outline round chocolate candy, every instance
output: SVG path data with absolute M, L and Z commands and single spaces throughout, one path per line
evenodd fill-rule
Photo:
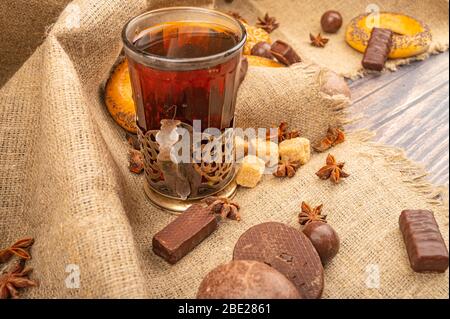
M 296 286 L 303 298 L 308 299 L 320 298 L 322 294 L 324 286 L 324 280 L 323 267 L 319 256 L 311 242 L 303 233 L 295 228 L 281 223 L 273 222 L 267 222 L 252 227 L 242 234 L 235 246 L 233 254 L 233 260 L 254 260 L 262 262 L 274 268 L 280 272 Z
M 239 260 L 230 262 L 219 266 L 213 270 L 205 277 L 200 285 L 197 295 L 197 299 L 301 299 L 301 296 L 295 286 L 283 275 L 275 269 L 260 262 Z
M 263 58 L 273 59 L 274 57 L 272 53 L 271 52 L 271 46 L 269 43 L 262 41 L 263 42 L 258 42 L 258 43 L 254 45 L 251 51 L 251 55 L 256 56 L 265 57 Z
M 321 18 L 321 23 L 322 29 L 326 32 L 331 33 L 335 33 L 339 30 L 342 25 L 342 17 L 340 13 L 336 11 L 332 10 L 329 10 L 324 13 Z
M 329 224 L 322 222 L 314 221 L 316 222 L 309 223 L 303 230 L 304 234 L 310 239 L 312 243 L 319 255 L 323 264 L 325 264 L 335 257 L 339 250 L 340 242 L 338 235 L 335 231 Z

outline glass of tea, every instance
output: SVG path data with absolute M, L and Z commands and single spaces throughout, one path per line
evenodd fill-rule
M 234 143 L 229 133 L 234 126 L 234 117 L 237 92 L 240 84 L 240 75 L 242 51 L 246 38 L 245 27 L 237 20 L 225 14 L 213 10 L 190 7 L 173 7 L 146 12 L 130 20 L 124 27 L 122 36 L 124 45 L 124 51 L 128 62 L 136 111 L 136 121 L 141 148 L 144 155 L 145 178 L 144 189 L 151 201 L 161 207 L 174 211 L 183 211 L 195 201 L 211 195 L 229 197 L 234 194 L 236 187 L 234 180 L 235 170 L 235 160 L 221 155 L 212 161 L 206 161 L 193 155 L 200 149 L 200 154 L 221 151 L 233 149 Z M 174 160 L 174 149 L 182 139 L 191 141 L 189 152 L 191 156 L 189 161 Z M 211 139 L 206 132 L 211 128 L 223 135 L 215 138 L 220 144 L 214 148 L 209 148 L 208 143 Z M 202 133 L 202 140 L 194 138 L 200 126 Z

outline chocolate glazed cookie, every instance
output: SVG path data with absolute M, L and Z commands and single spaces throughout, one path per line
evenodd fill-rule
M 233 257 L 234 260 L 254 260 L 262 262 L 276 269 L 288 278 L 297 288 L 303 297 L 307 299 L 321 298 L 324 286 L 324 280 L 323 267 L 320 258 L 311 242 L 303 233 L 296 229 L 285 224 L 274 222 L 268 222 L 254 226 L 241 235 L 234 248 Z
M 301 299 L 301 296 L 294 284 L 283 275 L 275 269 L 261 262 L 244 260 L 237 260 L 219 266 L 210 272 L 203 280 L 199 288 L 197 295 L 197 299 Z

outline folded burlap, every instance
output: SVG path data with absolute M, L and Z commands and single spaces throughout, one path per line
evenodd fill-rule
M 128 146 L 122 129 L 116 125 L 103 104 L 101 87 L 121 49 L 120 30 L 129 18 L 145 10 L 161 5 L 161 1 L 111 0 L 93 1 L 77 0 L 64 10 L 42 44 L 0 91 L 0 247 L 6 246 L 21 237 L 32 236 L 37 240 L 32 249 L 33 258 L 29 263 L 35 270 L 32 276 L 40 281 L 40 286 L 26 290 L 24 297 L 53 298 L 121 297 L 168 298 L 194 297 L 203 276 L 219 264 L 231 260 L 233 246 L 240 235 L 251 226 L 269 220 L 283 222 L 298 228 L 297 217 L 302 200 L 314 205 L 323 203 L 328 220 L 341 237 L 341 251 L 325 269 L 325 298 L 448 297 L 448 274 L 416 274 L 410 268 L 398 225 L 398 216 L 404 208 L 432 209 L 448 244 L 448 206 L 439 199 L 439 190 L 425 182 L 423 171 L 405 159 L 401 151 L 368 142 L 368 133 L 355 133 L 344 143 L 331 150 L 337 159 L 344 161 L 351 176 L 338 185 L 318 179 L 314 173 L 323 165 L 326 154 L 317 154 L 291 179 L 277 179 L 269 175 L 254 189 L 239 189 L 236 198 L 242 207 L 242 222 L 224 221 L 216 232 L 176 265 L 169 265 L 151 252 L 151 237 L 176 217 L 154 207 L 147 200 L 142 190 L 143 177 L 130 174 L 128 170 L 127 156 Z M 314 142 L 321 137 L 329 125 L 343 125 L 346 120 L 345 110 L 348 100 L 342 96 L 331 97 L 320 92 L 320 77 L 323 69 L 311 63 L 303 63 L 288 69 L 251 68 L 240 90 L 237 114 L 240 126 L 264 127 L 286 120 Z M 80 287 L 75 289 L 70 280 L 79 273 Z

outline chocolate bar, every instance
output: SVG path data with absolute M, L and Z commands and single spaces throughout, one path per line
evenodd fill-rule
M 291 46 L 283 41 L 278 40 L 272 44 L 271 48 L 271 52 L 272 54 L 279 62 L 289 66 L 295 63 L 300 62 L 301 62 L 301 59 Z
M 373 28 L 371 34 L 368 44 L 363 57 L 362 63 L 363 67 L 370 70 L 381 71 L 384 67 L 384 65 L 390 52 L 392 45 L 392 37 L 393 33 L 390 29 L 377 28 Z
M 404 210 L 401 214 L 399 220 L 400 229 L 402 233 L 410 263 L 412 269 L 417 272 L 445 272 L 449 264 L 449 255 L 444 241 L 432 212 L 427 210 Z
M 154 253 L 164 259 L 169 263 L 174 264 L 190 252 L 201 242 L 217 229 L 218 222 L 214 214 L 208 209 L 200 205 L 195 204 L 191 206 L 183 213 L 154 236 L 152 242 Z

